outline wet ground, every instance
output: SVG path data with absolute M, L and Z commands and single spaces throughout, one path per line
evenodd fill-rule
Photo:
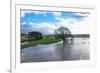
M 89 43 L 89 38 L 85 38 L 87 37 L 83 38 L 74 38 L 74 39 L 73 41 L 69 41 L 69 43 L 65 43 L 64 45 L 62 41 L 57 43 L 46 45 L 39 44 L 36 46 L 25 48 L 21 50 L 21 61 L 22 63 L 29 62 L 40 62 L 55 61 L 65 61 L 80 60 L 88 60 L 89 58 L 89 51 L 90 47 L 89 49 L 90 45 L 89 47 L 90 41 Z

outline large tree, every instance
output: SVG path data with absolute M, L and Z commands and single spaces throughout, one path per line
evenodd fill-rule
M 55 37 L 57 39 L 61 38 L 63 41 L 64 44 L 67 40 L 65 40 L 69 38 L 67 37 L 72 37 L 70 30 L 66 27 L 60 26 L 62 27 L 60 27 L 53 32 L 56 34 Z

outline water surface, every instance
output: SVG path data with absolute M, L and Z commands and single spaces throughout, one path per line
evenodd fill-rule
M 65 43 L 64 45 L 62 41 L 57 43 L 47 45 L 39 44 L 36 46 L 34 46 L 22 49 L 21 52 L 21 62 L 40 62 L 55 61 L 64 61 L 79 60 L 88 60 L 89 58 L 89 45 L 90 41 L 89 43 L 89 38 L 85 38 L 87 37 L 83 38 L 74 38 L 74 39 L 73 41 L 69 41 L 69 43 Z

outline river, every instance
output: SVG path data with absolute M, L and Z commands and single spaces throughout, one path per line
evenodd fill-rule
M 39 44 L 36 46 L 34 46 L 22 49 L 21 52 L 21 63 L 30 62 L 40 62 L 55 61 L 65 61 L 80 60 L 88 60 L 89 58 L 89 54 L 90 54 L 89 52 L 90 48 L 89 44 L 90 46 L 89 38 L 85 38 L 87 37 L 83 38 L 74 38 L 74 39 L 73 41 L 69 41 L 69 43 L 65 43 L 64 45 L 62 41 L 57 43 L 47 45 Z

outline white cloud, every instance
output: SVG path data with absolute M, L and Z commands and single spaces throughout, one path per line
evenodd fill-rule
M 42 23 L 37 23 L 29 22 L 31 23 L 27 24 L 27 27 L 25 27 L 27 31 L 28 29 L 28 32 L 31 31 L 38 31 L 44 34 L 49 34 L 47 33 L 51 34 L 55 32 L 53 31 L 61 26 L 64 26 L 68 28 L 69 28 L 69 29 L 72 33 L 73 34 L 89 34 L 90 30 L 90 25 L 89 18 L 90 17 L 86 18 L 83 20 L 79 21 L 75 19 L 71 18 L 70 19 L 66 19 L 60 18 L 59 20 L 61 21 L 57 23 L 59 24 L 55 26 L 55 24 L 45 23 L 46 22 Z
M 23 11 L 21 11 L 21 17 L 24 17 L 25 16 L 25 12 Z
M 24 28 L 28 30 L 25 31 L 29 30 L 27 31 L 33 31 L 31 30 L 36 31 L 37 31 L 41 32 L 45 34 L 50 33 L 52 34 L 54 31 L 56 29 L 61 26 L 64 26 L 70 29 L 70 31 L 74 34 L 89 34 L 90 30 L 90 21 L 89 23 L 90 19 L 89 21 L 90 18 L 88 12 L 87 14 L 77 13 L 74 15 L 87 16 L 89 17 L 85 17 L 81 20 L 78 20 L 74 18 L 62 18 L 58 17 L 61 15 L 61 12 L 53 12 L 54 17 L 55 15 L 56 20 L 58 20 L 58 25 L 53 24 L 44 22 L 45 23 L 39 23 L 39 24 L 31 22 L 30 21 L 29 26 L 27 23 L 28 26 L 30 27 L 26 27 Z M 34 11 L 35 14 L 41 14 L 45 15 L 46 13 L 47 12 L 38 11 Z M 32 11 L 22 11 L 21 14 L 21 16 L 24 16 L 26 12 L 29 13 L 34 12 Z M 26 23 L 23 22 L 22 25 L 25 25 Z
M 32 13 L 34 11 L 21 11 L 21 17 L 24 17 L 25 15 L 25 13 Z
M 29 31 L 38 31 L 44 34 L 53 34 L 55 29 L 57 29 L 57 27 L 54 24 L 49 24 L 49 23 L 32 23 L 31 21 L 29 24 L 26 24 L 29 25 L 26 27 L 23 28 L 26 29 L 26 31 L 30 32 Z M 28 27 L 28 26 L 30 26 Z
M 89 16 L 89 13 L 75 13 L 75 15 L 82 16 Z
M 64 26 L 68 28 L 69 28 L 70 31 L 74 34 L 89 34 L 90 30 L 90 24 L 89 19 L 91 18 L 87 17 L 82 20 L 81 21 L 74 18 L 70 18 L 66 19 L 62 18 L 56 18 L 60 21 L 58 23 L 60 28 L 60 26 Z
M 57 25 L 44 22 L 45 23 L 38 23 L 40 24 L 31 22 L 30 21 L 29 26 L 31 26 L 26 29 L 31 29 L 31 32 L 33 30 L 34 31 L 38 31 L 43 33 L 44 34 L 49 34 L 47 33 L 52 34 L 53 33 L 55 29 L 59 28 L 60 26 L 64 26 L 68 28 L 69 28 L 69 29 L 72 33 L 73 34 L 89 34 L 90 32 L 90 24 L 89 19 L 91 18 L 87 17 L 82 20 L 81 21 L 73 18 L 63 19 L 65 18 L 56 18 L 60 21 L 57 23 Z
M 43 14 L 44 15 L 48 12 L 42 11 L 34 11 L 34 13 L 38 15 L 39 14 Z
M 25 16 L 25 13 L 34 13 L 38 15 L 39 14 L 43 14 L 44 15 L 48 12 L 42 11 L 34 11 L 30 10 L 28 11 L 21 11 L 21 17 Z
M 22 22 L 21 25 L 25 25 L 26 23 L 27 22 Z
M 54 17 L 55 16 L 58 16 L 58 18 L 61 14 L 61 12 L 53 12 Z

